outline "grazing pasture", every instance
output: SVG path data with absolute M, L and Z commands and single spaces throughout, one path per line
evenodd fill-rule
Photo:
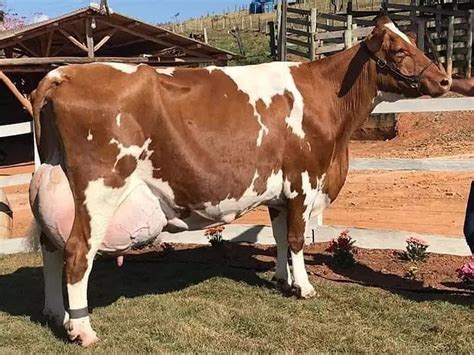
M 472 314 L 474 307 L 472 296 L 451 295 L 436 293 L 407 293 L 313 279 L 318 297 L 305 301 L 286 297 L 274 289 L 270 279 L 272 272 L 261 272 L 215 264 L 169 262 L 165 259 L 158 262 L 128 262 L 119 270 L 112 261 L 100 261 L 95 264 L 90 283 L 90 303 L 96 329 L 103 340 L 86 352 L 119 352 L 174 351 L 187 352 L 296 351 L 403 352 L 472 352 L 474 348 L 472 333 Z M 38 254 L 19 254 L 0 257 L 0 353 L 29 352 L 63 353 L 78 352 L 79 346 L 67 343 L 64 330 L 50 330 L 41 314 L 43 298 L 41 259 Z

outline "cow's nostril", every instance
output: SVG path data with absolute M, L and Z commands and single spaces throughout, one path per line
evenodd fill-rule
M 448 79 L 445 79 L 441 80 L 440 84 L 442 87 L 446 87 L 449 86 L 449 81 Z

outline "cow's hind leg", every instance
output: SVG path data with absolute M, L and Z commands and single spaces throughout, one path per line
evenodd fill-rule
M 56 247 L 49 241 L 44 233 L 41 233 L 40 239 L 43 258 L 44 290 L 44 298 L 45 296 L 43 313 L 48 317 L 51 322 L 58 326 L 63 326 L 67 322 L 69 317 L 67 312 L 65 310 L 63 296 L 63 278 L 64 256 L 63 250 Z
M 288 260 L 288 241 L 287 236 L 288 232 L 287 221 L 287 213 L 286 209 L 279 210 L 271 207 L 270 206 L 269 211 L 272 224 L 273 233 L 277 246 L 277 255 L 276 270 L 273 279 L 277 282 L 277 286 L 284 292 L 290 291 L 292 286 L 292 280 Z
M 85 347 L 95 343 L 98 339 L 95 332 L 91 327 L 88 309 L 87 293 L 89 276 L 92 269 L 94 258 L 100 245 L 105 233 L 106 221 L 102 223 L 98 230 L 94 230 L 92 223 L 89 223 L 89 217 L 83 205 L 76 204 L 76 208 L 75 219 L 70 237 L 66 245 L 65 252 L 65 259 L 66 263 L 65 267 L 67 288 L 69 303 L 69 321 L 66 325 L 66 330 L 70 339 Z
M 310 298 L 316 295 L 314 288 L 309 281 L 308 275 L 305 268 L 303 249 L 304 245 L 304 235 L 307 221 L 309 220 L 309 215 L 306 215 L 306 207 L 304 204 L 304 195 L 301 194 L 293 200 L 290 200 L 288 214 L 288 243 L 290 248 L 292 260 L 292 264 L 294 283 L 293 285 L 296 289 L 298 296 L 302 298 Z

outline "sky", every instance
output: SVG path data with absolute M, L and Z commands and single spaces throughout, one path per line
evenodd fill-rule
M 221 13 L 229 8 L 234 11 L 235 6 L 248 5 L 251 0 L 109 0 L 109 6 L 115 11 L 152 23 L 159 23 L 171 21 L 176 19 L 174 16 L 179 13 L 178 20 L 183 20 L 192 17 L 196 17 L 210 13 Z M 34 22 L 61 15 L 81 7 L 87 6 L 91 1 L 89 0 L 0 0 L 4 5 L 5 10 L 14 12 L 26 17 L 28 22 Z M 91 0 L 97 4 L 101 0 Z

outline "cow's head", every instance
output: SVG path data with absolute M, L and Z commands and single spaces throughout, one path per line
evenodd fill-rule
M 405 34 L 399 30 L 393 22 L 386 16 L 382 15 L 377 18 L 375 27 L 373 31 L 367 38 L 363 44 L 377 65 L 378 78 L 377 82 L 379 90 L 401 94 L 411 97 L 415 97 L 423 95 L 429 95 L 435 97 L 442 95 L 448 92 L 451 84 L 451 80 L 442 66 L 437 64 L 425 55 L 421 50 L 416 47 L 416 35 L 412 34 Z

